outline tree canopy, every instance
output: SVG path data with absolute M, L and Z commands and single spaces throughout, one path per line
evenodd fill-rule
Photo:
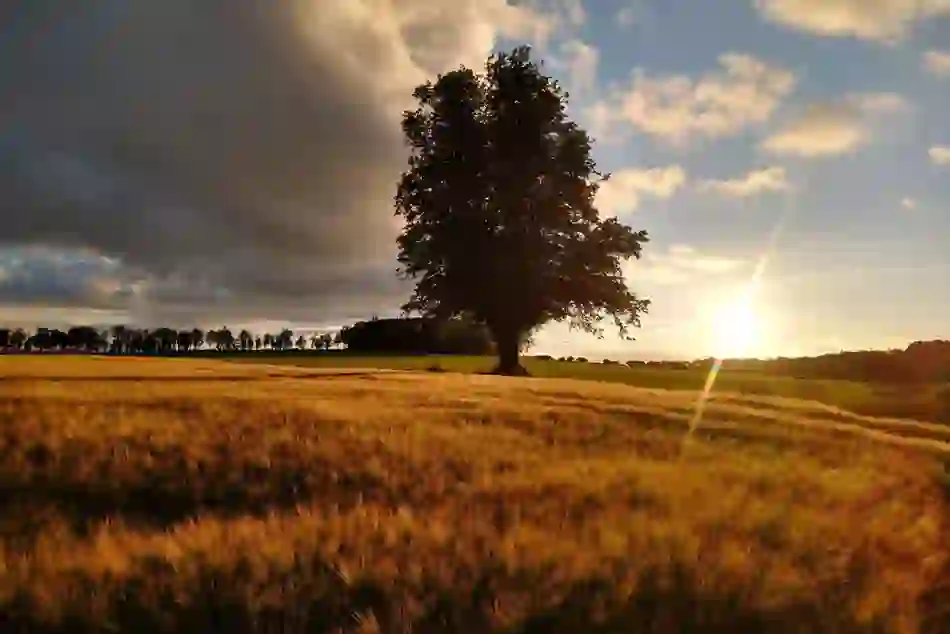
M 602 337 L 602 319 L 612 319 L 622 337 L 631 338 L 650 302 L 629 291 L 620 264 L 629 258 L 639 258 L 648 235 L 620 223 L 615 217 L 601 218 L 594 197 L 605 176 L 596 170 L 588 134 L 566 116 L 567 94 L 532 61 L 527 46 L 489 57 L 483 75 L 463 67 L 418 87 L 413 93 L 419 107 L 403 114 L 402 129 L 411 149 L 408 170 L 402 175 L 395 198 L 396 212 L 406 223 L 398 240 L 400 271 L 404 277 L 417 280 L 413 295 L 403 310 L 441 318 L 465 316 L 488 326 L 496 343 L 501 373 L 523 373 L 518 357 L 522 341 L 536 328 L 549 321 L 568 321 L 572 326 Z

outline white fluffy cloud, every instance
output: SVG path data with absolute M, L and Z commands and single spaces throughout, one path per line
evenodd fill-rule
M 819 104 L 808 107 L 804 114 L 767 138 L 762 144 L 763 149 L 773 154 L 809 157 L 816 157 L 841 154 L 855 150 L 866 142 L 867 136 L 857 109 L 844 104 Z
M 854 151 L 869 141 L 872 135 L 871 125 L 877 117 L 908 111 L 910 104 L 898 93 L 883 92 L 879 93 L 856 93 L 848 95 L 840 101 L 808 105 L 796 118 L 789 121 L 763 141 L 762 148 L 772 154 L 817 157 L 843 154 Z
M 674 244 L 665 251 L 655 251 L 647 250 L 641 260 L 629 262 L 625 265 L 626 276 L 635 284 L 647 284 L 661 286 L 685 284 L 701 278 L 734 274 L 748 268 L 748 261 L 738 258 L 707 254 L 699 251 L 690 245 Z
M 785 169 L 779 165 L 751 171 L 737 178 L 720 180 L 707 180 L 700 183 L 699 188 L 703 190 L 715 192 L 723 196 L 735 198 L 744 198 L 754 196 L 766 192 L 776 192 L 785 191 L 790 188 Z
M 606 215 L 616 215 L 638 209 L 642 194 L 664 199 L 671 197 L 686 181 L 686 173 L 678 164 L 666 167 L 658 167 L 646 169 L 624 169 L 612 173 L 610 179 L 601 185 L 596 200 L 599 210 Z
M 928 72 L 939 77 L 950 77 L 950 50 L 929 50 L 922 54 L 921 62 L 924 69 Z
M 942 15 L 950 15 L 950 0 L 755 0 L 755 6 L 763 17 L 772 22 L 821 36 L 836 37 L 848 37 L 885 42 L 892 42 L 904 38 L 917 22 Z
M 630 87 L 613 94 L 603 108 L 613 123 L 624 122 L 649 135 L 673 143 L 682 143 L 695 136 L 713 138 L 737 133 L 750 126 L 763 123 L 769 120 L 781 102 L 796 86 L 796 77 L 792 72 L 746 54 L 726 53 L 718 57 L 720 68 L 694 79 L 684 75 L 652 76 L 642 69 L 635 69 Z
M 931 160 L 935 165 L 944 166 L 950 166 L 950 146 L 934 146 L 929 149 L 928 153 Z

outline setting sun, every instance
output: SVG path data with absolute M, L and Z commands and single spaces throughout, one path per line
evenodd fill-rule
M 761 321 L 750 296 L 746 295 L 734 299 L 719 306 L 712 315 L 712 340 L 714 354 L 719 358 L 734 358 L 747 356 L 756 353 L 761 344 Z

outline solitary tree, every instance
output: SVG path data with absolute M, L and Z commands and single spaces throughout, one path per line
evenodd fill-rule
M 648 234 L 624 226 L 615 218 L 601 218 L 594 202 L 599 183 L 608 177 L 597 172 L 588 135 L 566 116 L 567 94 L 532 61 L 527 46 L 490 57 L 482 75 L 464 67 L 441 76 L 413 91 L 419 107 L 404 114 L 402 128 L 410 147 L 409 169 L 402 175 L 395 198 L 396 214 L 406 222 L 398 239 L 400 271 L 404 277 L 416 280 L 415 292 L 403 310 L 435 317 L 469 316 L 487 326 L 496 342 L 500 374 L 522 374 L 518 353 L 527 335 L 545 322 L 567 320 L 572 326 L 602 337 L 601 319 L 612 318 L 622 337 L 631 339 L 630 330 L 640 326 L 640 315 L 646 312 L 650 301 L 639 298 L 627 288 L 620 264 L 631 257 L 639 258 Z

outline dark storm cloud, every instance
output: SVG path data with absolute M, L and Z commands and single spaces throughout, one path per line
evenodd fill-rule
M 99 309 L 122 306 L 134 292 L 133 281 L 116 261 L 90 253 L 64 252 L 40 248 L 13 248 L 0 254 L 0 304 L 23 303 L 35 306 L 84 307 Z
M 321 2 L 232 0 L 88 1 L 23 0 L 4 3 L 0 13 L 0 208 L 3 245 L 37 244 L 89 248 L 157 279 L 143 296 L 167 302 L 246 305 L 251 312 L 275 312 L 274 302 L 303 305 L 369 295 L 377 303 L 398 304 L 407 290 L 394 280 L 392 194 L 405 158 L 398 125 L 399 99 L 410 94 L 416 68 L 401 62 L 393 38 L 370 27 L 339 33 L 332 20 L 360 2 Z M 222 289 L 224 299 L 209 298 L 202 289 Z

